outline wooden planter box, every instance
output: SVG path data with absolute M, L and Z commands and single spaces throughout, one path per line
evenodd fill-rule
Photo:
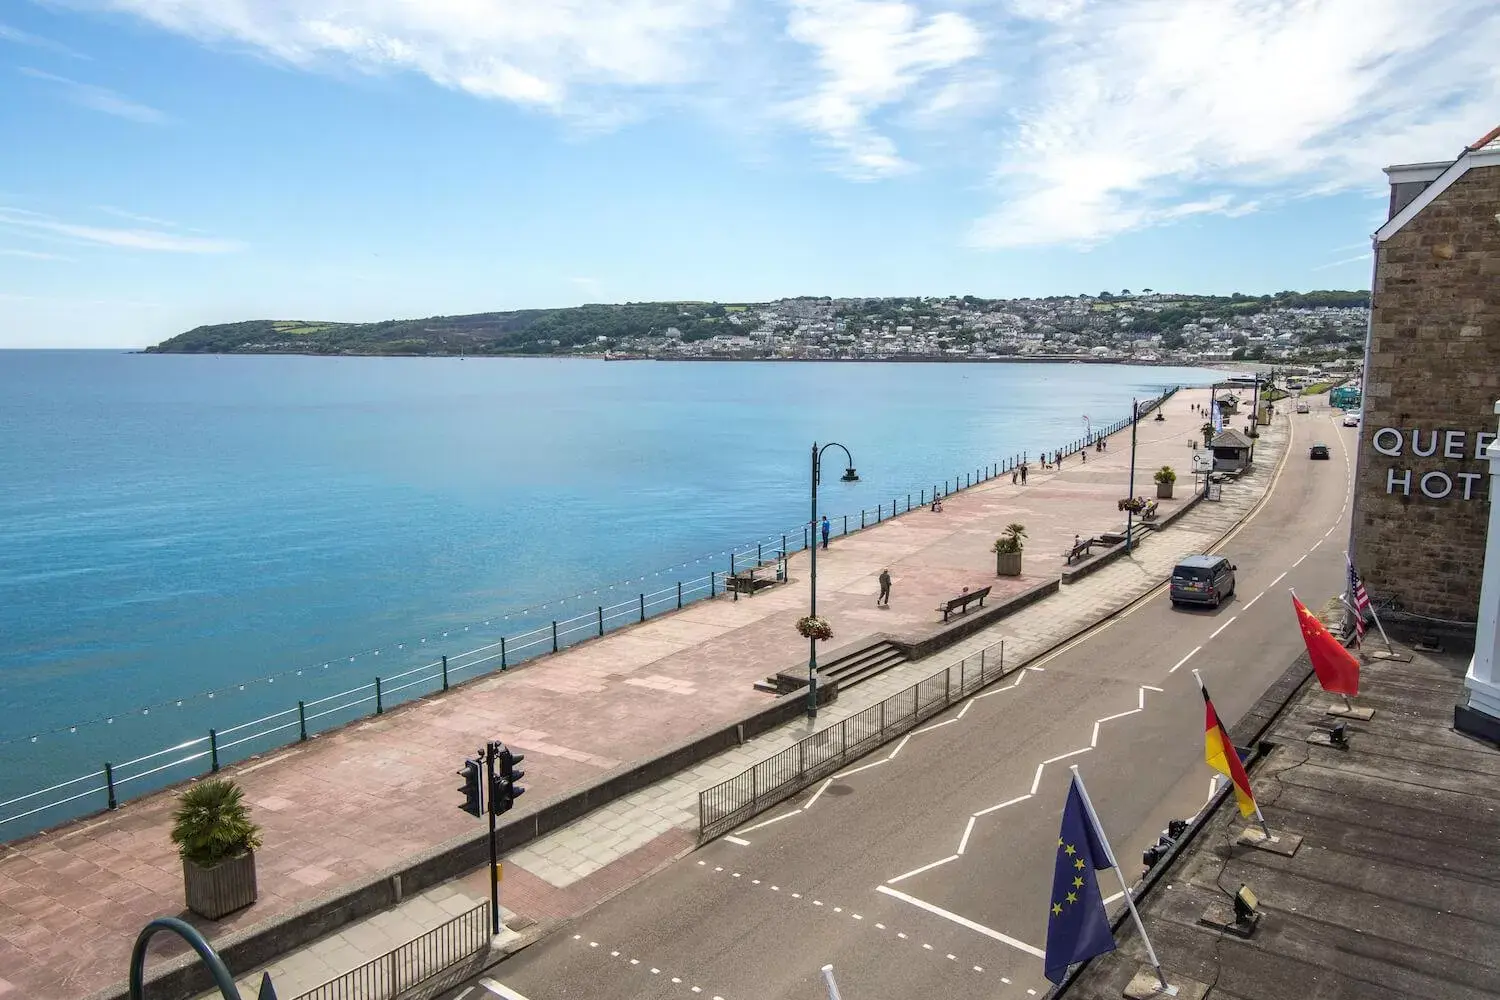
M 1173 496 L 1173 489 L 1174 483 L 1159 483 L 1157 485 L 1157 497 L 1160 499 L 1171 499 Z
M 183 868 L 185 901 L 190 910 L 206 918 L 216 920 L 252 904 L 257 901 L 257 885 L 254 852 L 247 852 L 239 856 L 227 859 L 210 868 L 204 868 L 183 858 Z
M 1020 577 L 1022 570 L 1022 551 L 1012 553 L 996 553 L 996 570 L 997 576 L 1003 576 Z

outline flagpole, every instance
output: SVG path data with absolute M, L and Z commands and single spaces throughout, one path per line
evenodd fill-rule
M 1121 885 L 1124 899 L 1146 948 L 1150 962 L 1160 982 L 1160 991 L 1175 995 L 1176 991 L 1166 980 L 1158 959 L 1147 934 L 1132 897 L 1100 821 L 1095 811 L 1077 765 L 1070 765 L 1074 780 L 1078 786 L 1083 804 L 1104 848 L 1111 866 L 1116 872 Z
M 821 967 L 821 972 L 824 978 L 826 984 L 829 1000 L 842 1000 L 833 974 L 833 966 L 829 964 Z
M 1271 841 L 1272 835 L 1262 813 L 1258 801 L 1253 795 L 1252 789 L 1251 800 L 1254 806 L 1255 816 L 1266 839 Z M 1221 719 L 1219 723 L 1220 731 L 1226 745 L 1224 747 L 1226 754 L 1233 754 L 1238 758 L 1238 752 L 1229 739 Z M 1206 689 L 1201 677 L 1199 669 L 1194 668 L 1192 672 L 1202 692 L 1206 693 Z M 1214 717 L 1218 718 L 1216 708 Z M 1233 784 L 1232 776 L 1229 780 Z M 1248 771 L 1246 777 L 1248 781 Z
M 1377 612 L 1372 601 L 1370 603 L 1370 611 L 1385 644 L 1388 652 L 1394 652 L 1394 650 L 1380 620 Z M 1346 551 L 1346 562 L 1350 571 L 1350 579 L 1351 585 L 1356 574 L 1355 573 L 1350 553 Z M 1365 592 L 1369 593 L 1367 587 Z

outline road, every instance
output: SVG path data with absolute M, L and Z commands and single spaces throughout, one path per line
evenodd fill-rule
M 1162 589 L 1008 681 L 928 722 L 923 728 L 644 881 L 504 963 L 466 1000 L 485 1000 L 494 992 L 528 1000 L 678 998 L 713 1000 L 819 1000 L 826 995 L 818 970 L 831 962 L 845 1000 L 930 996 L 967 1000 L 1036 996 L 1047 992 L 1040 962 L 1058 823 L 1071 764 L 1078 764 L 1128 879 L 1140 873 L 1138 858 L 1170 819 L 1193 816 L 1209 796 L 1212 773 L 1203 761 L 1203 706 L 1191 670 L 1199 669 L 1225 723 L 1233 725 L 1303 648 L 1287 588 L 1316 610 L 1342 589 L 1354 431 L 1336 426 L 1337 412 L 1318 407 L 1297 416 L 1284 469 L 1263 506 L 1217 549 L 1238 564 L 1237 595 L 1217 610 L 1173 609 Z M 1309 461 L 1307 447 L 1316 439 L 1331 445 L 1332 461 Z M 1101 872 L 1101 884 L 1118 891 L 1118 879 Z

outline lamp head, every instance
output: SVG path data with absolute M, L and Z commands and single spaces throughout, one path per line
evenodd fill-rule
M 859 477 L 854 467 L 848 466 L 840 479 L 845 482 L 855 482 L 859 481 Z

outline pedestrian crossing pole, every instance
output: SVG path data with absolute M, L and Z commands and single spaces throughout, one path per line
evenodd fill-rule
M 842 1000 L 833 974 L 833 966 L 830 964 L 822 967 L 821 972 L 825 981 L 828 993 L 828 1000 Z

